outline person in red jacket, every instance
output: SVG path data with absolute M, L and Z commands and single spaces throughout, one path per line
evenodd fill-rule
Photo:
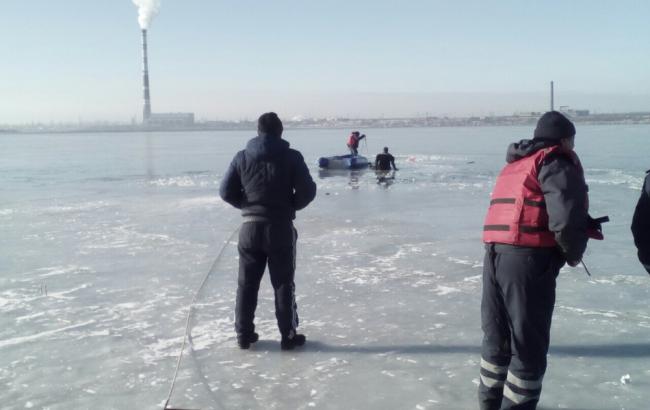
M 547 364 L 546 356 L 549 348 L 551 320 L 555 302 L 556 277 L 564 263 L 575 266 L 579 263 L 586 248 L 590 223 L 599 228 L 588 215 L 588 191 L 580 161 L 574 150 L 575 128 L 572 122 L 559 112 L 546 112 L 539 120 L 532 140 L 523 140 L 509 146 L 506 159 L 507 163 L 497 178 L 483 230 L 483 239 L 486 249 L 484 262 L 481 313 L 483 337 L 480 367 L 479 402 L 481 410 L 514 409 L 535 409 L 541 395 L 542 383 Z
M 349 137 L 348 140 L 347 145 L 351 152 L 351 154 L 355 156 L 358 155 L 358 150 L 359 142 L 366 137 L 364 133 L 360 135 L 359 131 L 353 131 Z

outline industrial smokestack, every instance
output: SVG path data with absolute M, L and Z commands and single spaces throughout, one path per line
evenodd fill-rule
M 147 30 L 142 28 L 142 41 L 143 63 L 143 95 L 144 99 L 143 112 L 143 123 L 145 124 L 148 122 L 151 115 L 150 95 L 149 88 L 148 58 L 147 53 Z
M 550 83 L 550 110 L 553 111 L 554 109 L 554 83 L 552 80 Z
M 145 124 L 149 121 L 151 114 L 151 110 L 149 88 L 148 61 L 147 52 L 147 30 L 154 16 L 157 14 L 161 4 L 161 0 L 133 0 L 133 2 L 138 8 L 138 20 L 142 33 L 143 66 L 143 95 L 144 99 L 143 114 L 143 122 Z

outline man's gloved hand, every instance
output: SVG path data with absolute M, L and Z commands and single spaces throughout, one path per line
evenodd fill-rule
M 604 236 L 602 232 L 602 226 L 600 222 L 588 215 L 587 224 L 587 234 L 589 238 L 597 240 L 603 240 Z M 571 265 L 574 266 L 576 265 Z
M 567 264 L 572 267 L 576 267 L 579 263 L 580 265 L 580 260 L 574 261 L 567 260 Z

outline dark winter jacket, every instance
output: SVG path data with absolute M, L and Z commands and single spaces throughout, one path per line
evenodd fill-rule
M 644 266 L 646 270 L 650 273 L 650 170 L 645 179 L 642 191 L 635 210 L 631 227 L 635 244 L 638 250 L 638 256 L 640 261 Z
M 289 143 L 281 138 L 272 136 L 258 136 L 247 143 L 246 149 L 237 153 L 229 167 L 221 183 L 220 190 L 220 195 L 222 199 L 242 211 L 242 216 L 252 216 L 268 219 L 272 221 L 294 220 L 296 211 L 304 208 L 314 199 L 316 192 L 316 186 L 312 179 L 308 169 L 300 152 L 289 148 Z
M 538 173 L 538 179 L 544 196 L 544 200 L 549 219 L 549 230 L 554 232 L 556 241 L 560 247 L 565 257 L 570 264 L 575 265 L 581 260 L 588 241 L 587 231 L 588 219 L 588 189 L 581 170 L 575 165 L 569 156 L 560 154 L 547 156 Z M 510 163 L 531 155 L 541 149 L 555 145 L 559 141 L 537 140 L 523 140 L 509 146 L 505 160 Z

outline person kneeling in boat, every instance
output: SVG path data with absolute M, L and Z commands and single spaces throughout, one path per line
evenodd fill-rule
M 347 145 L 352 155 L 357 156 L 358 154 L 358 150 L 359 142 L 366 137 L 365 134 L 360 134 L 359 131 L 353 131 L 349 137 Z
M 397 169 L 395 165 L 395 159 L 389 152 L 389 147 L 383 147 L 383 153 L 377 154 L 375 161 L 375 171 L 390 171 L 391 169 L 396 171 Z

